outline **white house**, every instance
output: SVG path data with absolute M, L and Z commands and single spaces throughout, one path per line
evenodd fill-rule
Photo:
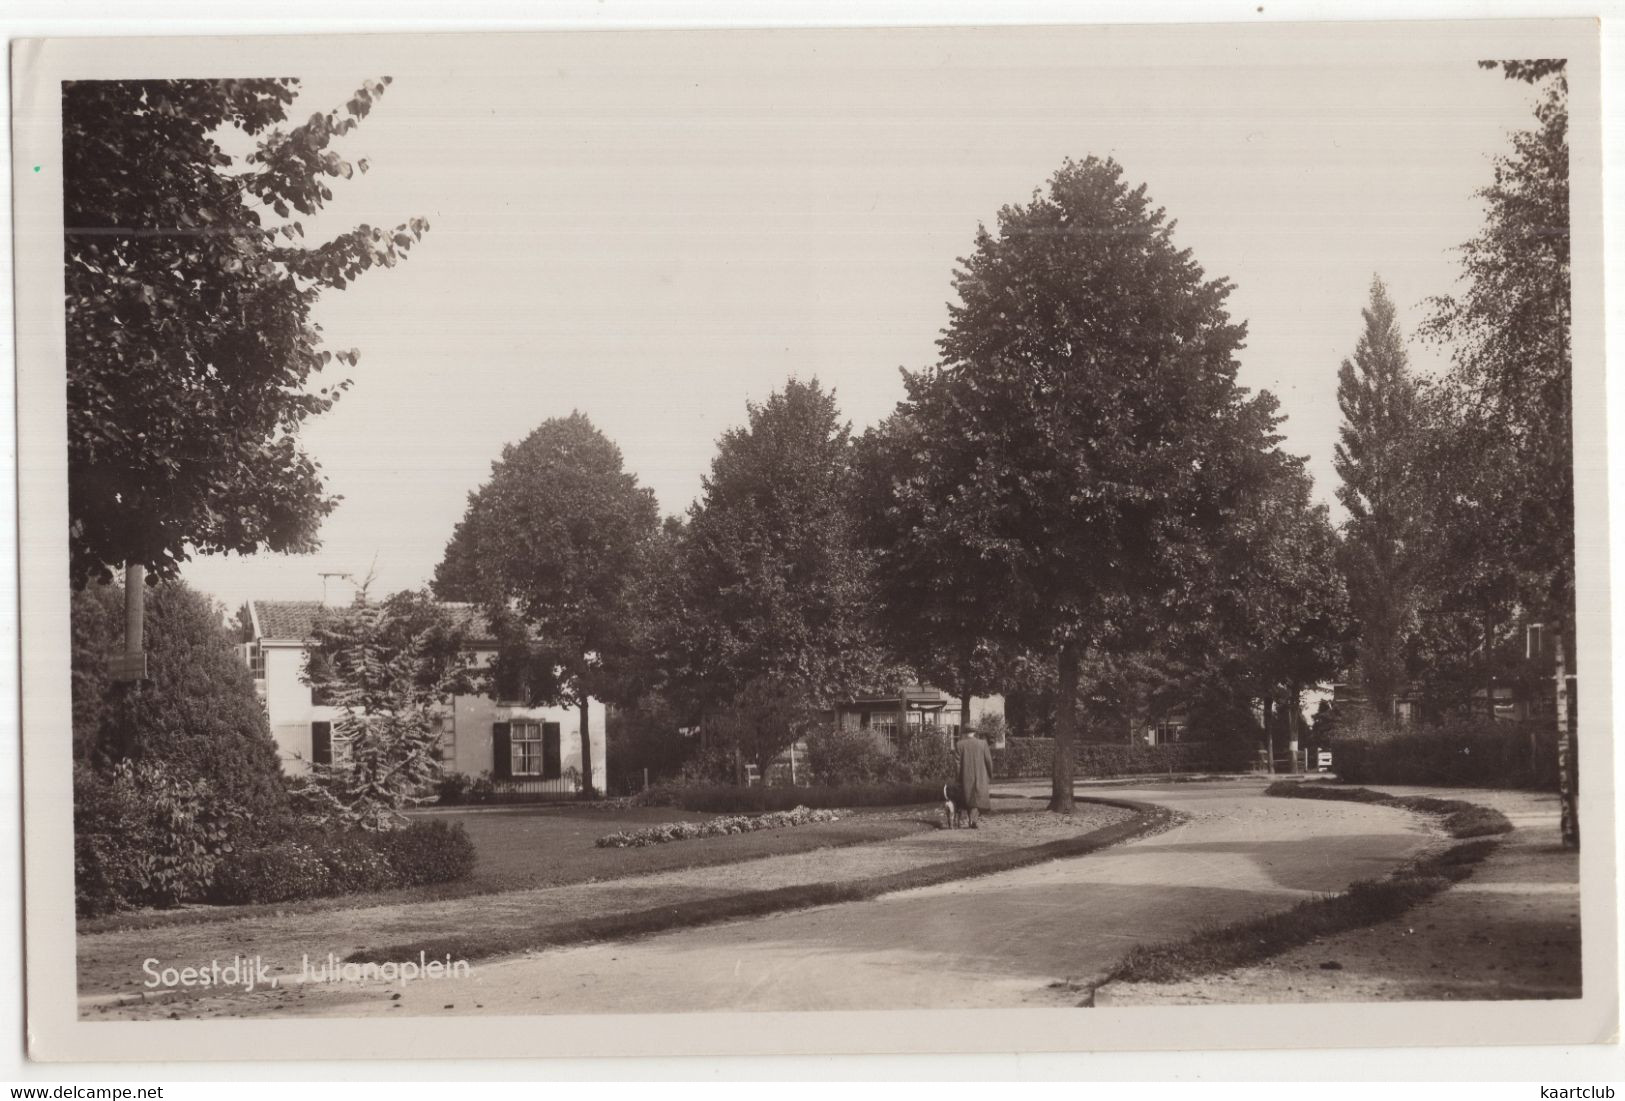
M 568 794 L 578 789 L 584 768 L 581 747 L 581 710 L 577 707 L 529 707 L 480 695 L 456 695 L 440 718 L 443 769 L 476 777 L 487 773 L 495 781 L 530 790 Z M 250 601 L 247 606 L 253 638 L 243 648 L 285 770 L 295 775 L 314 763 L 331 763 L 335 709 L 316 700 L 312 688 L 301 680 L 314 622 L 328 608 L 318 601 Z M 467 632 L 476 664 L 489 664 L 498 648 L 478 608 L 465 604 L 445 604 Z M 605 710 L 594 700 L 589 700 L 591 776 L 600 791 L 606 778 Z

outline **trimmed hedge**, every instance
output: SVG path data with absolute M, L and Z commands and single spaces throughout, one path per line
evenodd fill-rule
M 1075 773 L 1078 778 L 1098 778 L 1162 773 L 1217 772 L 1234 771 L 1246 768 L 1248 763 L 1245 749 L 1221 743 L 1191 742 L 1151 746 L 1136 744 L 1075 743 L 1073 748 Z M 995 779 L 1037 778 L 1051 776 L 1055 744 L 1051 738 L 1008 738 L 1004 749 L 992 749 Z
M 718 784 L 696 785 L 656 785 L 633 799 L 636 804 L 648 806 L 670 806 L 701 813 L 762 813 L 795 809 L 799 806 L 816 809 L 911 805 L 942 802 L 942 784 L 896 784 L 824 786 L 760 786 L 742 787 Z
M 1342 781 L 1358 784 L 1375 783 L 1414 785 L 1467 786 L 1552 791 L 1559 789 L 1555 728 L 1542 724 L 1498 722 L 1479 718 L 1451 720 L 1438 727 L 1393 733 L 1368 739 L 1337 740 L 1332 745 L 1335 772 Z
M 403 829 L 371 833 L 306 831 L 243 851 L 219 867 L 210 892 L 210 901 L 227 904 L 274 903 L 358 892 L 450 882 L 468 877 L 476 861 L 474 848 L 462 826 L 435 821 L 415 821 Z

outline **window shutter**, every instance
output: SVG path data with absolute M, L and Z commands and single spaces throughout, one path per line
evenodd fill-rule
M 493 735 L 492 739 L 493 755 L 492 776 L 497 779 L 512 779 L 511 740 L 511 722 L 498 722 L 493 724 Z
M 315 764 L 322 765 L 332 764 L 331 722 L 320 721 L 311 723 L 312 751 L 312 759 Z
M 558 779 L 562 776 L 561 759 L 561 725 L 556 722 L 544 722 L 542 726 L 543 740 L 543 779 Z

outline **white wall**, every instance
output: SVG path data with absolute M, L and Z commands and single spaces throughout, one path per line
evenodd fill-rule
M 581 713 L 579 708 L 558 706 L 527 708 L 501 705 L 485 696 L 457 696 L 453 702 L 455 752 L 452 767 L 457 771 L 476 778 L 483 772 L 494 772 L 493 749 L 493 727 L 495 723 L 521 719 L 558 723 L 560 727 L 561 768 L 583 770 L 581 744 Z M 592 773 L 596 789 L 603 791 L 607 776 L 607 740 L 605 730 L 606 710 L 597 700 L 589 700 L 589 721 Z
M 499 705 L 486 696 L 471 695 L 454 697 L 446 736 L 454 738 L 453 755 L 447 767 L 470 776 L 493 771 L 492 728 L 495 722 L 522 719 L 560 723 L 561 768 L 582 770 L 580 708 L 555 707 L 524 708 Z M 303 647 L 265 645 L 265 700 L 272 733 L 285 771 L 294 776 L 307 770 L 311 752 L 311 722 L 335 720 L 335 709 L 311 704 L 311 689 L 300 680 L 304 659 Z M 588 701 L 594 785 L 602 792 L 607 776 L 606 710 L 597 700 Z
M 311 723 L 320 719 L 331 721 L 332 708 L 316 708 L 312 705 L 310 688 L 299 680 L 305 658 L 302 647 L 265 645 L 265 703 L 271 731 L 286 772 L 297 775 L 307 770 L 311 752 Z

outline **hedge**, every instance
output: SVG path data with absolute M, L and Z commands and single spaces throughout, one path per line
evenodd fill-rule
M 209 892 L 210 901 L 230 905 L 292 901 L 333 895 L 450 882 L 468 877 L 476 862 L 476 851 L 461 824 L 416 820 L 403 829 L 379 832 L 306 830 L 240 852 L 219 867 Z
M 636 804 L 650 806 L 675 806 L 689 811 L 709 813 L 761 813 L 794 809 L 798 806 L 819 809 L 909 805 L 942 802 L 942 784 L 884 784 L 825 786 L 759 786 L 741 787 L 722 784 L 656 785 L 633 799 Z
M 1332 745 L 1334 768 L 1340 780 L 1351 783 L 1468 786 L 1554 791 L 1558 789 L 1556 734 L 1552 725 L 1474 719 L 1455 719 L 1437 727 L 1393 733 L 1366 739 L 1337 739 Z
M 1191 742 L 1158 745 L 1086 743 L 1073 743 L 1075 774 L 1080 778 L 1098 778 L 1162 773 L 1223 772 L 1244 769 L 1248 764 L 1246 749 L 1220 743 Z M 1008 738 L 1005 747 L 992 749 L 995 779 L 1009 779 L 1047 777 L 1051 775 L 1054 755 L 1053 738 Z

